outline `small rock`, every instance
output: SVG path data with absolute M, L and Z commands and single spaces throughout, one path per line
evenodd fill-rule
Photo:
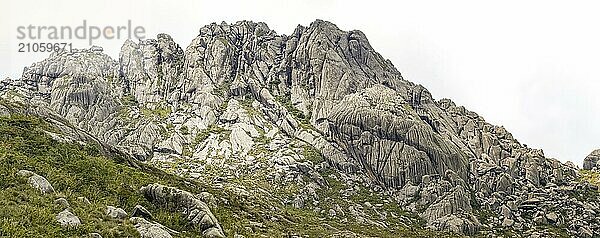
M 547 220 L 546 220 L 545 216 L 541 215 L 536 217 L 532 220 L 536 223 L 539 224 L 547 224 Z
M 249 225 L 253 227 L 264 228 L 264 227 L 263 223 L 250 221 L 249 224 Z
M 547 220 L 553 223 L 556 223 L 558 220 L 558 216 L 555 212 L 551 212 L 547 214 L 546 215 Z
M 140 217 L 151 220 L 153 219 L 152 214 L 144 207 L 140 205 L 136 205 L 134 208 L 131 216 L 134 217 Z
M 34 175 L 30 177 L 29 178 L 29 183 L 35 188 L 39 189 L 42 193 L 43 194 L 52 193 L 55 191 L 51 184 L 43 177 L 38 175 Z
M 329 209 L 329 216 L 331 217 L 335 217 L 336 215 L 336 211 L 332 209 Z
M 77 197 L 77 199 L 78 201 L 87 205 L 91 205 L 91 202 L 85 197 Z
M 514 220 L 507 218 L 505 218 L 502 223 L 502 226 L 505 227 L 509 227 L 514 225 Z
M 223 233 L 222 232 L 219 228 L 215 227 L 210 227 L 212 228 L 209 228 L 204 231 L 203 232 L 203 236 L 207 238 L 220 238 L 224 237 Z
M 296 208 L 303 208 L 305 204 L 304 200 L 301 196 L 297 196 L 292 202 L 293 206 Z
M 112 206 L 107 206 L 106 212 L 108 216 L 109 216 L 116 219 L 123 219 L 127 218 L 127 214 L 123 209 L 114 207 Z
M 70 211 L 68 210 L 70 209 L 65 209 L 56 216 L 57 221 L 61 224 L 62 227 L 66 227 L 67 228 L 79 226 L 81 223 L 80 219 Z
M 68 201 L 64 198 L 59 198 L 55 200 L 55 204 L 56 204 L 60 205 L 62 209 L 65 209 L 70 207 L 70 205 Z
M 51 185 L 45 178 L 30 171 L 26 170 L 21 170 L 16 174 L 19 176 L 24 177 L 28 177 L 28 183 L 33 187 L 39 190 L 43 194 L 52 193 L 55 191 L 53 187 Z
M 321 213 L 321 208 L 317 207 L 316 207 L 312 210 L 316 213 Z
M 139 217 L 133 217 L 129 219 L 135 226 L 136 230 L 139 232 L 141 237 L 144 238 L 172 238 L 171 234 L 165 228 L 165 227 L 157 223 L 152 222 L 148 221 L 143 218 Z
M 27 170 L 21 170 L 17 172 L 18 177 L 19 176 L 28 178 L 36 174 L 32 172 Z
M 90 233 L 88 236 L 91 238 L 104 238 L 98 233 Z
M 502 205 L 501 208 L 501 213 L 504 217 L 508 218 L 512 218 L 512 213 L 511 209 L 507 206 L 506 205 Z

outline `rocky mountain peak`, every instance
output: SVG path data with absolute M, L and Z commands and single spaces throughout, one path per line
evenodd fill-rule
M 198 35 L 184 50 L 165 34 L 135 43 L 129 40 L 123 44 L 117 62 L 95 48 L 57 53 L 25 69 L 22 78 L 2 83 L 1 94 L 4 99 L 30 102 L 54 111 L 74 125 L 104 142 L 137 159 L 185 177 L 208 180 L 224 186 L 223 178 L 253 178 L 282 186 L 294 184 L 300 187 L 287 197 L 279 197 L 284 203 L 299 208 L 321 209 L 322 203 L 331 199 L 316 193 L 340 183 L 337 205 L 330 214 L 347 211 L 366 222 L 366 217 L 355 209 L 356 203 L 349 199 L 365 188 L 386 203 L 392 203 L 423 218 L 429 228 L 467 234 L 481 232 L 494 234 L 499 228 L 533 234 L 543 225 L 564 226 L 568 218 L 575 217 L 566 231 L 577 235 L 580 228 L 598 233 L 599 223 L 584 221 L 583 217 L 597 210 L 597 201 L 578 201 L 572 194 L 592 188 L 577 183 L 577 167 L 544 156 L 543 151 L 522 145 L 504 127 L 489 124 L 483 118 L 448 99 L 435 100 L 426 88 L 405 80 L 392 63 L 375 51 L 362 31 L 344 31 L 328 21 L 317 20 L 306 27 L 299 25 L 291 35 L 279 35 L 265 24 L 245 21 L 207 25 L 201 28 Z M 548 219 L 546 215 L 559 210 L 562 218 Z M 591 154 L 586 161 L 587 167 L 596 162 Z

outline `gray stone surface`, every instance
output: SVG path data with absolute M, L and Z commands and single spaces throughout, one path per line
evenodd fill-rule
M 77 227 L 77 226 L 81 225 L 81 220 L 74 214 L 68 209 L 66 209 L 57 214 L 56 218 L 62 227 L 69 228 Z
M 583 169 L 589 170 L 596 169 L 600 168 L 599 164 L 598 166 L 598 161 L 600 161 L 600 149 L 596 150 L 595 150 L 587 156 L 584 160 L 583 165 Z
M 117 219 L 123 219 L 127 218 L 128 214 L 121 208 L 117 208 L 112 206 L 107 206 L 106 211 L 106 213 L 109 217 Z
M 98 233 L 90 233 L 88 236 L 88 237 L 93 238 L 104 238 Z
M 47 194 L 52 193 L 55 191 L 51 184 L 45 178 L 30 171 L 24 170 L 20 170 L 17 174 L 17 175 L 28 178 L 28 182 L 33 188 L 37 189 L 43 194 Z
M 139 217 L 133 217 L 129 219 L 135 226 L 136 229 L 139 233 L 142 238 L 171 238 L 172 236 L 167 230 L 169 229 L 165 227 L 160 224 L 154 222 L 148 221 L 143 218 Z

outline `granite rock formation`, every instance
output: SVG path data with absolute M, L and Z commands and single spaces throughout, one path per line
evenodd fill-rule
M 591 153 L 584 159 L 583 168 L 587 170 L 591 170 L 600 168 L 599 164 L 598 166 L 598 161 L 600 161 L 600 149 L 596 149 L 598 150 L 595 150 Z
M 183 49 L 166 34 L 138 42 L 126 41 L 116 61 L 96 48 L 57 53 L 25 69 L 21 78 L 4 80 L 0 85 L 2 98 L 46 108 L 99 140 L 138 159 L 192 179 L 210 179 L 220 183 L 227 179 L 209 174 L 210 168 L 220 168 L 222 173 L 239 176 L 254 174 L 262 169 L 269 170 L 268 181 L 294 181 L 302 185 L 293 197 L 283 201 L 299 208 L 317 204 L 323 200 L 315 191 L 333 186 L 318 172 L 331 167 L 340 174 L 333 179 L 341 180 L 348 189 L 340 192 L 352 195 L 359 184 L 423 218 L 429 228 L 467 234 L 495 234 L 505 228 L 526 236 L 546 234 L 541 225 L 556 226 L 573 235 L 584 233 L 600 235 L 600 224 L 595 215 L 599 210 L 597 201 L 579 201 L 573 196 L 595 188 L 578 182 L 577 166 L 546 157 L 542 150 L 530 148 L 516 140 L 504 127 L 490 124 L 477 114 L 446 99 L 437 100 L 422 86 L 405 80 L 392 63 L 375 51 L 361 31 L 343 31 L 330 22 L 318 20 L 307 26 L 298 26 L 291 35 L 281 35 L 268 28 L 266 24 L 243 21 L 232 24 L 223 23 L 204 26 L 190 45 Z M 153 200 L 181 210 L 203 229 L 217 229 L 215 237 L 223 237 L 220 226 L 210 218 L 208 206 L 190 194 L 160 185 L 150 185 L 141 190 Z M 377 205 L 353 204 L 349 208 L 331 207 L 327 213 L 331 216 L 348 213 L 359 221 L 386 227 L 386 223 L 369 219 L 363 209 Z M 326 159 L 323 163 L 306 161 L 307 154 L 293 150 L 299 148 L 312 148 Z M 595 166 L 599 153 L 594 153 L 586 159 L 585 170 Z M 243 190 L 234 190 L 239 196 L 246 196 Z

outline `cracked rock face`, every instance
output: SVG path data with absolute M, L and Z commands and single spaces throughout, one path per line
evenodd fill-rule
M 389 187 L 403 187 L 407 182 L 420 183 L 423 176 L 434 174 L 444 174 L 447 169 L 458 172 L 463 179 L 467 178 L 468 158 L 461 152 L 457 146 L 434 131 L 432 127 L 420 119 L 417 113 L 407 108 L 411 105 L 394 91 L 384 86 L 380 85 L 365 89 L 363 92 L 349 95 L 333 110 L 328 118 L 329 126 L 329 131 L 334 139 L 351 157 L 356 158 L 374 178 Z
M 504 127 L 490 124 L 477 114 L 447 99 L 435 100 L 427 89 L 404 79 L 392 63 L 374 50 L 361 31 L 343 31 L 330 22 L 318 20 L 307 26 L 298 26 L 291 35 L 278 35 L 265 24 L 243 21 L 232 24 L 211 24 L 201 28 L 196 38 L 184 49 L 165 34 L 139 42 L 125 41 L 117 62 L 96 48 L 51 54 L 49 58 L 26 68 L 21 78 L 0 82 L 0 97 L 19 102 L 27 102 L 47 108 L 99 140 L 137 158 L 174 173 L 196 179 L 205 179 L 211 168 L 218 168 L 230 177 L 251 176 L 266 169 L 271 183 L 293 181 L 304 186 L 288 201 L 298 208 L 320 203 L 315 191 L 328 186 L 318 171 L 332 167 L 341 174 L 336 178 L 349 188 L 341 194 L 355 194 L 357 184 L 364 185 L 422 217 L 430 228 L 468 234 L 492 232 L 497 228 L 513 229 L 519 233 L 534 232 L 539 223 L 559 225 L 565 222 L 562 216 L 575 218 L 567 229 L 568 234 L 600 234 L 600 226 L 594 214 L 599 211 L 597 201 L 578 201 L 573 194 L 582 193 L 594 188 L 577 183 L 577 167 L 545 156 L 542 150 L 530 148 L 516 140 Z M 152 201 L 179 208 L 191 223 L 212 229 L 207 233 L 223 235 L 220 227 L 204 203 L 186 192 L 159 185 L 149 185 L 142 190 Z M 356 214 L 355 218 L 367 224 L 385 224 L 365 217 L 354 204 L 349 210 L 326 208 L 332 218 L 344 213 Z M 298 147 L 311 147 L 325 157 L 325 161 L 309 163 Z M 596 167 L 600 154 L 596 151 L 585 159 L 584 169 Z M 218 183 L 226 181 L 227 176 L 207 178 Z

